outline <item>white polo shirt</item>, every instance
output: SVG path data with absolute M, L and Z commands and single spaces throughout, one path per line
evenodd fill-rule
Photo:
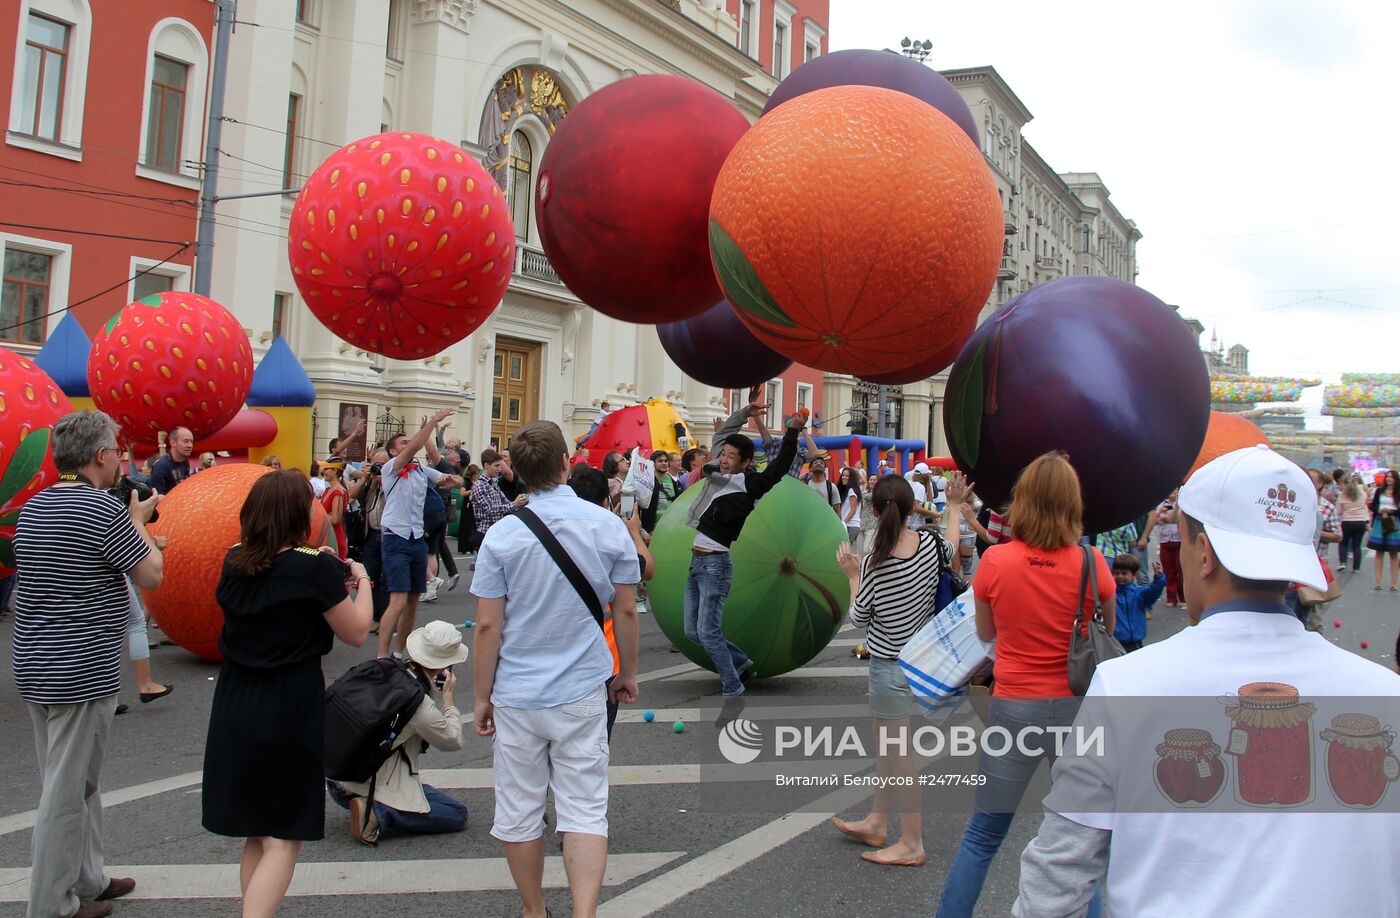
M 1106 902 L 1111 914 L 1150 918 L 1187 915 L 1259 916 L 1340 914 L 1399 915 L 1400 818 L 1394 814 L 1394 784 L 1376 811 L 1348 810 L 1335 803 L 1329 783 L 1327 743 L 1319 735 L 1337 713 L 1371 713 L 1390 723 L 1400 697 L 1400 675 L 1348 651 L 1309 631 L 1279 603 L 1275 612 L 1255 611 L 1269 606 L 1237 602 L 1210 609 L 1197 627 L 1098 666 L 1079 718 L 1083 723 L 1092 707 L 1109 718 L 1116 748 L 1143 754 L 1065 756 L 1057 760 L 1045 807 L 1079 824 L 1112 831 Z M 1312 802 L 1296 809 L 1244 806 L 1234 802 L 1238 768 L 1228 748 L 1235 739 L 1226 713 L 1229 700 L 1242 686 L 1260 682 L 1283 683 L 1296 689 L 1300 701 L 1317 705 L 1309 724 Z M 1210 732 L 1228 769 L 1220 794 L 1207 806 L 1170 805 L 1154 782 L 1153 767 L 1167 728 L 1198 727 Z M 1171 716 L 1144 716 L 1146 699 L 1160 699 Z
M 489 528 L 478 552 L 471 592 L 479 598 L 506 598 L 499 659 L 491 699 L 494 705 L 539 710 L 577 701 L 594 692 L 613 674 L 613 658 L 597 622 L 536 535 L 516 516 L 507 516 Z M 529 507 L 549 528 L 585 576 L 605 607 L 615 598 L 614 584 L 635 584 L 641 580 L 636 548 L 622 519 L 605 508 L 583 501 L 568 486 L 529 493 Z

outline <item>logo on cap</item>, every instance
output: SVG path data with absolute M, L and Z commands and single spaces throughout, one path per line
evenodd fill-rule
M 1267 499 L 1261 499 L 1258 503 L 1264 507 L 1265 522 L 1293 526 L 1298 515 L 1301 511 L 1301 506 L 1297 505 L 1297 492 L 1290 489 L 1285 483 L 1281 483 L 1275 488 L 1269 488 L 1267 492 Z

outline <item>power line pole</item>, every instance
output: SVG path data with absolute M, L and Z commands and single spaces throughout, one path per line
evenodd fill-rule
M 229 48 L 235 17 L 235 0 L 215 0 L 216 32 L 212 75 L 206 127 L 206 140 L 195 253 L 194 292 L 209 297 L 211 290 L 213 237 L 215 230 L 214 206 L 217 199 L 217 186 Z

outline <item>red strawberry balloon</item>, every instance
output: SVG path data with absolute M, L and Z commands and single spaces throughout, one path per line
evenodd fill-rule
M 514 269 L 515 235 L 505 199 L 498 185 L 470 155 L 451 143 L 422 134 L 395 132 L 371 136 L 347 145 L 324 161 L 300 191 L 291 219 L 288 248 L 295 281 L 311 311 L 329 329 L 353 346 L 392 358 L 409 359 L 433 356 L 476 330 L 501 301 Z
M 60 418 L 73 410 L 68 399 L 51 379 L 30 360 L 0 348 L 0 578 L 13 572 L 15 563 L 12 541 L 21 507 L 30 497 L 57 481 L 58 473 L 52 462 L 51 427 Z
M 236 318 L 219 303 L 197 294 L 170 291 L 143 298 L 120 311 L 95 338 L 88 364 L 89 391 L 96 405 L 121 425 L 123 436 L 134 443 L 155 444 L 159 433 L 177 426 L 188 427 L 197 440 L 226 426 L 244 405 L 252 381 L 253 361 L 249 339 Z

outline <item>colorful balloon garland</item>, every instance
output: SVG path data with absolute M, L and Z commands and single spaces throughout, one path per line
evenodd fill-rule
M 1260 402 L 1295 401 L 1300 398 L 1303 389 L 1321 384 L 1321 380 L 1284 377 L 1244 376 L 1233 376 L 1217 374 L 1211 376 L 1211 401 L 1216 404 L 1250 404 Z

